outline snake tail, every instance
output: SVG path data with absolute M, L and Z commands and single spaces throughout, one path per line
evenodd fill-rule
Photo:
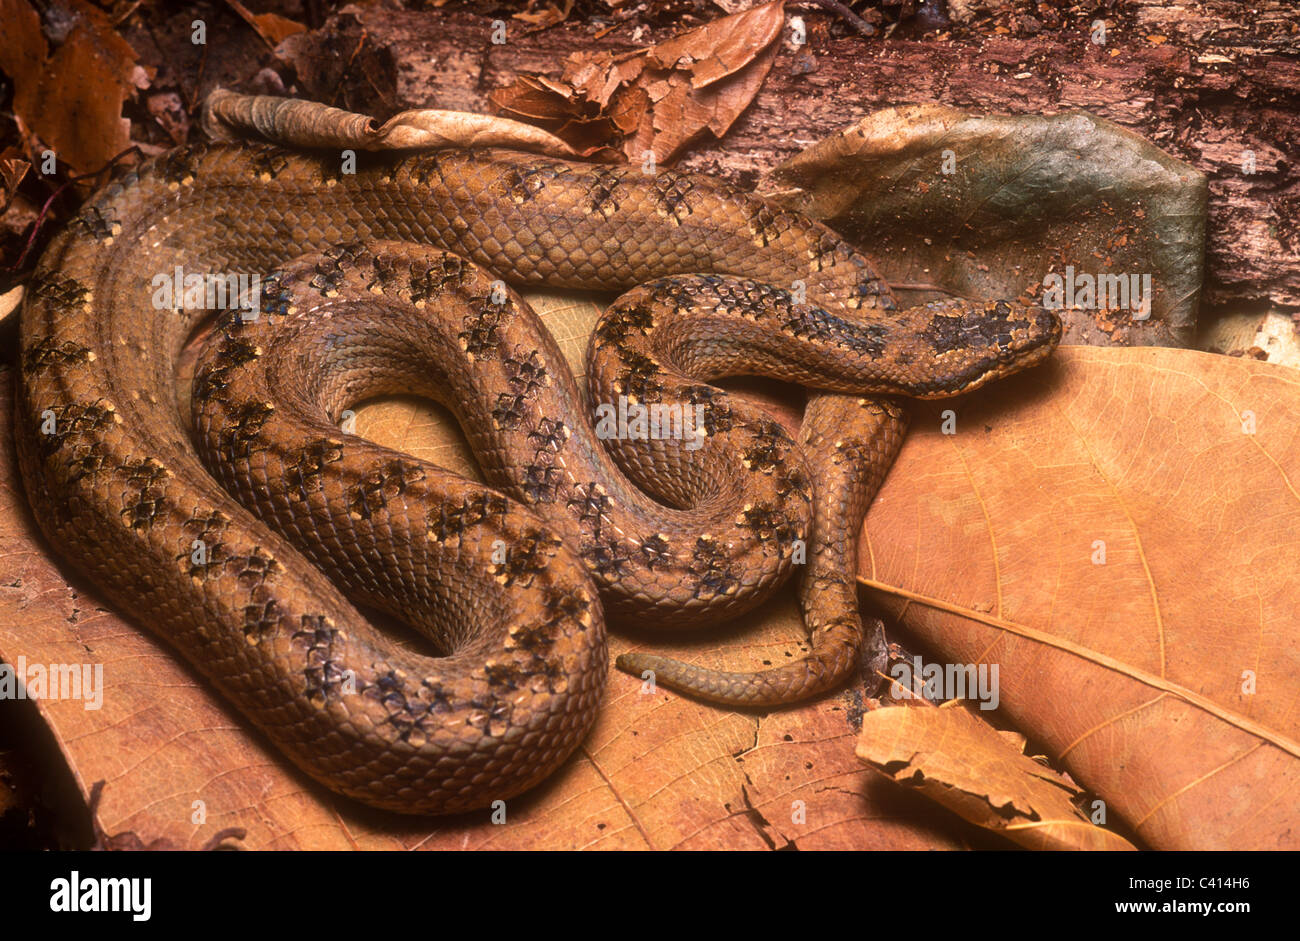
M 800 438 L 808 456 L 810 472 L 817 485 L 806 567 L 800 580 L 800 594 L 810 649 L 804 657 L 766 670 L 747 672 L 724 671 L 648 653 L 621 654 L 615 662 L 620 670 L 644 677 L 652 673 L 655 684 L 719 704 L 742 707 L 779 705 L 808 699 L 841 685 L 858 673 L 883 668 L 886 658 L 882 626 L 873 616 L 869 632 L 859 611 L 856 581 L 858 536 L 868 508 L 901 446 L 909 417 L 901 404 L 889 398 L 818 395 L 810 399 Z

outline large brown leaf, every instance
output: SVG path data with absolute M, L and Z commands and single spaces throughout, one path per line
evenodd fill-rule
M 1070 347 L 1042 368 L 1000 384 L 971 402 L 935 403 L 917 411 L 908 442 L 868 517 L 861 548 L 861 571 L 876 601 L 947 661 L 999 664 L 1001 710 L 1153 847 L 1270 849 L 1300 847 L 1300 564 L 1296 535 L 1300 530 L 1300 377 L 1286 367 L 1183 350 Z M 943 413 L 951 408 L 956 434 L 942 434 Z

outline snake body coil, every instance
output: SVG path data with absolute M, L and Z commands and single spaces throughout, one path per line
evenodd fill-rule
M 624 665 L 723 702 L 780 702 L 826 688 L 858 653 L 860 634 L 845 545 L 896 445 L 901 413 L 886 400 L 814 396 L 803 435 L 822 454 L 813 467 L 776 422 L 706 384 L 709 377 L 759 370 L 837 393 L 950 396 L 1043 359 L 1059 339 L 1059 323 L 1047 312 L 953 304 L 899 311 L 868 261 L 823 226 L 704 177 L 582 165 L 517 153 L 457 151 L 365 158 L 355 174 L 337 173 L 335 157 L 226 144 L 165 154 L 100 193 L 42 257 L 22 322 L 21 396 L 15 428 L 27 494 L 48 540 L 116 605 L 160 633 L 301 768 L 336 791 L 380 807 L 423 813 L 459 812 L 513 796 L 549 775 L 580 743 L 596 714 L 607 668 L 603 611 L 669 627 L 715 620 L 756 606 L 790 571 L 792 542 L 819 528 L 806 585 L 830 612 L 809 618 L 814 650 L 808 661 L 757 674 L 717 674 L 634 654 Z M 681 406 L 677 438 L 602 441 L 549 333 L 497 276 L 517 284 L 632 290 L 612 306 L 593 336 L 588 372 L 594 401 Z M 340 413 L 365 397 L 409 390 L 446 402 L 460 418 L 491 487 L 342 433 Z M 159 306 L 157 284 L 179 268 L 186 273 L 253 273 L 263 282 L 257 315 L 227 313 L 196 374 L 192 422 L 197 452 L 176 402 L 177 360 L 205 311 L 181 298 Z M 346 600 L 339 585 L 357 602 L 397 614 L 430 640 L 431 652 L 395 643 Z M 813 508 L 814 475 L 844 476 L 825 507 Z

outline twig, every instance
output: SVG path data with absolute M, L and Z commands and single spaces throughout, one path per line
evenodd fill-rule
M 799 5 L 812 5 L 820 7 L 834 14 L 849 25 L 862 36 L 871 36 L 875 34 L 876 30 L 874 26 L 863 19 L 845 4 L 837 0 L 800 0 Z

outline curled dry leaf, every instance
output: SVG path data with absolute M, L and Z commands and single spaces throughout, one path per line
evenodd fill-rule
M 671 162 L 688 143 L 707 130 L 719 139 L 747 107 L 771 68 L 784 18 L 784 0 L 777 0 L 719 19 L 645 49 L 622 53 L 575 53 L 568 58 L 560 81 L 522 75 L 511 85 L 493 92 L 489 98 L 500 110 L 543 123 L 585 153 L 593 153 L 601 147 L 619 145 L 628 160 L 639 160 L 649 151 L 659 163 Z
M 572 148 L 554 136 L 534 126 L 504 118 L 462 112 L 422 109 L 401 112 L 377 127 L 374 118 L 305 100 L 266 96 L 243 95 L 216 88 L 206 99 L 202 119 L 204 130 L 215 140 L 230 140 L 254 134 L 286 146 L 377 151 L 401 149 L 434 149 L 452 147 L 505 147 L 560 156 L 574 156 Z
M 868 516 L 860 552 L 862 577 L 875 603 L 949 663 L 999 665 L 1000 709 L 1153 848 L 1279 849 L 1300 847 L 1300 581 L 1296 536 L 1300 531 L 1300 377 L 1284 366 L 1183 350 L 1064 347 L 1047 365 L 988 388 L 970 401 L 926 404 L 915 411 L 909 438 Z M 956 434 L 941 431 L 950 408 Z
M 881 110 L 816 144 L 772 171 L 760 187 L 773 198 L 826 222 L 875 256 L 886 278 L 896 285 L 937 286 L 967 298 L 1018 297 L 1060 306 L 1067 325 L 1066 342 L 1100 345 L 1188 345 L 1194 330 L 1202 275 L 1207 186 L 1205 175 L 1116 124 L 1082 113 L 1047 116 L 975 116 L 941 105 L 919 105 Z M 1152 298 L 1147 320 L 1133 309 L 1138 295 Z
M 863 717 L 863 728 L 857 744 L 857 757 L 898 783 L 917 790 L 966 819 L 1032 849 L 1134 850 L 1134 846 L 1119 836 L 1093 824 L 1079 813 L 1072 800 L 1081 793 L 1053 771 L 1022 753 L 985 722 L 955 703 L 950 707 L 933 708 L 900 706 L 872 710 Z

